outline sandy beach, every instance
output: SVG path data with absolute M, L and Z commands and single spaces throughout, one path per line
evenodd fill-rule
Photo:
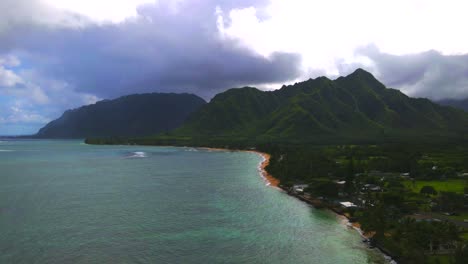
M 263 158 L 263 160 L 260 166 L 261 173 L 263 177 L 268 183 L 268 185 L 274 187 L 278 187 L 278 186 L 280 182 L 277 178 L 274 177 L 266 171 L 266 167 L 270 164 L 269 163 L 271 156 L 269 154 L 256 151 L 251 151 L 258 154 L 262 156 Z
M 237 150 L 218 148 L 202 147 L 198 147 L 198 149 L 206 150 L 211 151 L 242 151 L 254 153 L 259 155 L 262 156 L 263 160 L 260 165 L 260 171 L 261 175 L 265 180 L 266 181 L 268 186 L 274 187 L 278 188 L 280 182 L 279 179 L 278 179 L 274 177 L 266 171 L 266 167 L 270 164 L 269 163 L 271 156 L 270 154 L 265 153 L 253 150 Z

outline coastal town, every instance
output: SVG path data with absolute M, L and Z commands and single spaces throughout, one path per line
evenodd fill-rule
M 461 250 L 468 240 L 468 173 L 463 170 L 458 171 L 451 167 L 441 167 L 433 163 L 421 165 L 419 173 L 406 171 L 400 172 L 378 171 L 380 170 L 362 171 L 362 164 L 356 166 L 356 159 L 349 158 L 334 162 L 344 169 L 339 177 L 331 173 L 326 177 L 317 177 L 300 180 L 285 180 L 269 184 L 279 188 L 288 194 L 297 198 L 318 209 L 328 209 L 348 219 L 348 226 L 357 230 L 363 237 L 363 242 L 367 244 L 369 248 L 376 248 L 396 261 L 403 263 L 462 263 L 467 259 L 466 251 Z M 284 160 L 287 154 L 282 153 L 280 157 Z M 273 176 L 269 175 L 265 179 L 269 179 Z M 270 169 L 264 164 L 263 168 Z

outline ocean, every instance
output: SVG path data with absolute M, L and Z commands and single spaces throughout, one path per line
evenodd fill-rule
M 95 146 L 87 145 L 78 140 L 0 140 L 0 263 L 331 263 L 385 263 L 383 256 L 374 249 L 368 249 L 357 232 L 347 227 L 339 217 L 329 211 L 316 209 L 266 184 L 258 172 L 262 157 L 254 153 L 242 152 L 214 151 L 191 148 L 130 146 Z

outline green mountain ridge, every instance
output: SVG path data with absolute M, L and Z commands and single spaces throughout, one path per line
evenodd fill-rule
M 79 108 L 67 111 L 59 118 L 49 123 L 38 131 L 35 137 L 40 138 L 75 138 L 98 137 L 135 137 L 153 135 L 174 129 L 180 126 L 189 115 L 206 103 L 203 99 L 193 94 L 153 93 L 149 94 L 137 94 L 125 96 L 112 100 L 104 100 L 91 105 L 83 106 Z
M 333 80 L 321 77 L 286 86 L 276 91 L 261 91 L 255 88 L 249 87 L 231 89 L 215 96 L 211 101 L 192 114 L 184 125 L 168 135 L 175 137 L 206 139 L 233 139 L 253 141 L 316 141 L 321 139 L 380 140 L 387 138 L 417 138 L 423 136 L 464 137 L 468 130 L 468 114 L 460 110 L 436 104 L 427 99 L 409 97 L 397 90 L 387 88 L 370 74 L 362 69 L 358 69 L 350 75 Z

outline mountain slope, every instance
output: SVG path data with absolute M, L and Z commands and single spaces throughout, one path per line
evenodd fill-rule
M 114 100 L 106 100 L 72 110 L 68 110 L 59 118 L 49 123 L 44 127 L 40 129 L 36 136 L 40 138 L 75 138 L 98 137 L 110 137 L 121 136 L 128 137 L 153 135 L 162 132 L 171 130 L 181 125 L 190 114 L 206 103 L 202 98 L 191 94 L 175 94 L 153 93 L 151 94 L 138 94 L 121 97 Z
M 229 90 L 218 95 L 192 115 L 182 127 L 174 131 L 171 135 L 202 138 L 225 138 L 234 137 L 251 140 L 264 140 L 300 141 L 315 140 L 322 138 L 375 139 L 386 137 L 418 137 L 422 135 L 460 135 L 468 131 L 468 114 L 456 109 L 441 106 L 426 99 L 411 98 L 396 90 L 387 88 L 366 71 L 359 69 L 350 75 L 333 80 L 322 77 L 283 87 L 278 90 L 265 92 L 249 87 Z
M 441 105 L 450 106 L 462 109 L 467 112 L 468 112 L 468 98 L 466 98 L 461 100 L 449 99 L 442 100 L 435 102 Z

